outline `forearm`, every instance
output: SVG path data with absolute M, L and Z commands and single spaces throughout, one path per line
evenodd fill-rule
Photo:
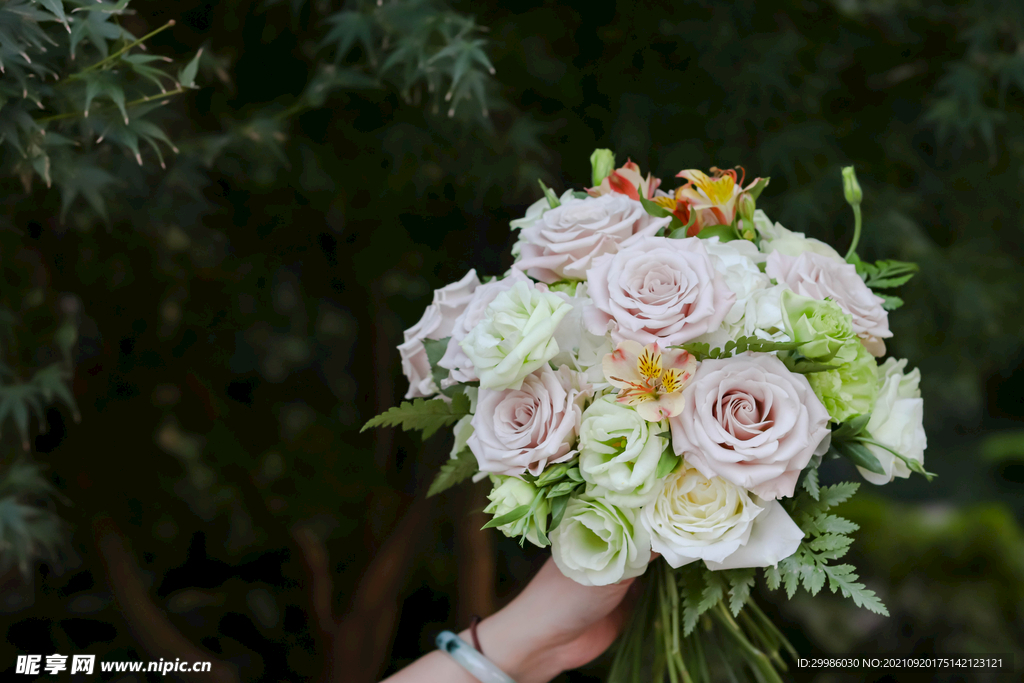
M 553 654 L 531 640 L 531 631 L 520 623 L 511 623 L 517 619 L 507 608 L 481 621 L 477 628 L 477 634 L 486 657 L 518 683 L 547 683 L 562 671 Z M 387 679 L 382 683 L 478 683 L 477 679 L 470 674 L 446 653 L 435 651 L 424 656 Z M 471 645 L 473 641 L 470 631 L 466 629 L 459 634 L 460 639 Z

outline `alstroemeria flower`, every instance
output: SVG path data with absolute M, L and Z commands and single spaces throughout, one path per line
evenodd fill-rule
M 693 226 L 688 231 L 688 236 L 696 236 L 703 227 L 720 224 L 730 225 L 735 218 L 739 197 L 754 186 L 761 178 L 754 179 L 750 185 L 743 187 L 744 175 L 737 181 L 737 173 L 734 169 L 723 170 L 712 167 L 714 177 L 710 177 L 701 171 L 694 169 L 683 170 L 676 176 L 686 178 L 689 182 L 676 190 L 675 197 L 677 203 L 684 202 L 689 205 L 690 210 L 697 210 L 697 216 Z
M 616 398 L 617 402 L 634 407 L 641 417 L 650 422 L 657 422 L 680 414 L 684 407 L 683 389 L 687 386 L 696 369 L 696 359 L 685 350 L 660 349 L 655 342 L 644 346 L 634 340 L 623 340 L 614 352 L 606 355 L 603 360 L 603 370 L 608 382 L 620 390 Z
M 628 159 L 625 165 L 609 174 L 599 186 L 586 190 L 593 197 L 597 197 L 614 192 L 625 195 L 631 199 L 639 201 L 642 195 L 644 199 L 652 199 L 655 191 L 661 183 L 660 179 L 655 178 L 649 173 L 646 179 L 642 176 L 639 165 Z

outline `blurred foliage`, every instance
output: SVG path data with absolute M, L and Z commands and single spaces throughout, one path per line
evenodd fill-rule
M 458 525 L 475 501 L 448 493 L 414 508 L 450 447 L 440 437 L 423 444 L 400 433 L 357 434 L 359 424 L 397 402 L 405 389 L 395 348 L 437 288 L 473 268 L 495 275 L 510 264 L 508 223 L 537 198 L 537 177 L 560 192 L 587 183 L 591 150 L 609 146 L 670 182 L 678 169 L 741 165 L 773 182 L 758 202 L 771 218 L 844 248 L 852 233 L 838 168 L 854 163 L 865 194 L 862 256 L 918 261 L 923 271 L 901 293 L 908 304 L 892 314 L 891 352 L 922 368 L 933 483 L 899 481 L 875 492 L 908 500 L 1004 501 L 943 518 L 941 535 L 926 523 L 882 526 L 881 510 L 912 521 L 925 513 L 864 500 L 853 550 L 864 581 L 899 611 L 890 624 L 913 624 L 939 647 L 987 647 L 999 639 L 941 640 L 969 626 L 979 634 L 1020 634 L 1020 617 L 990 592 L 1001 581 L 1019 591 L 1020 572 L 1001 553 L 1019 552 L 1019 532 L 1001 508 L 1023 521 L 1020 436 L 998 431 L 1020 427 L 1024 314 L 1018 307 L 1024 167 L 1024 8 L 1012 0 L 983 0 L 953 5 L 894 0 L 689 1 L 675 4 L 496 3 L 275 1 L 154 3 L 8 0 L 0 3 L 0 181 L 0 250 L 6 285 L 0 295 L 0 540 L 0 610 L 8 615 L 6 662 L 17 652 L 95 652 L 103 659 L 156 658 L 139 634 L 165 628 L 237 668 L 241 680 L 313 678 L 345 659 L 325 644 L 332 634 L 362 634 L 397 668 L 430 647 L 432 634 L 474 604 L 459 556 L 478 551 Z M 894 631 L 836 630 L 833 641 L 816 625 L 833 607 L 793 607 L 808 635 L 806 647 L 908 651 Z M 495 538 L 488 592 L 507 598 L 541 558 Z M 374 583 L 374 557 L 391 558 L 405 571 L 384 590 Z M 963 589 L 974 598 L 942 603 L 914 592 L 921 584 Z M 979 570 L 977 582 L 941 567 L 948 554 Z M 347 614 L 371 615 L 377 631 L 344 621 Z M 890 555 L 902 543 L 929 559 Z M 125 609 L 126 601 L 160 608 L 146 615 Z M 947 622 L 933 618 L 938 604 L 954 605 Z M 601 661 L 572 680 L 601 675 Z M 401 554 L 387 540 L 408 539 Z

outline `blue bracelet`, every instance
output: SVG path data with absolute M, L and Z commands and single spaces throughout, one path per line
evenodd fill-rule
M 436 643 L 439 649 L 445 652 L 473 676 L 482 683 L 516 683 L 513 679 L 503 672 L 492 662 L 479 652 L 467 644 L 451 631 L 443 631 L 436 638 Z

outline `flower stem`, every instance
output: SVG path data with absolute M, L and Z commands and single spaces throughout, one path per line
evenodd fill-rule
M 105 58 L 87 67 L 81 71 L 70 75 L 68 80 L 80 78 L 85 74 L 96 70 L 118 58 L 121 55 L 138 45 L 167 29 L 175 25 L 176 21 L 172 19 L 162 26 L 146 35 L 126 45 L 117 51 L 109 55 Z
M 860 205 L 857 202 L 851 205 L 854 213 L 855 225 L 854 237 L 845 258 L 849 262 L 854 254 L 860 238 L 862 227 L 862 217 Z
M 130 101 L 124 104 L 126 109 L 135 105 L 142 104 L 183 93 L 187 90 L 183 86 L 176 89 L 158 94 L 147 96 Z M 75 118 L 82 116 L 84 112 L 69 112 L 36 119 L 36 124 L 44 124 L 54 121 Z

